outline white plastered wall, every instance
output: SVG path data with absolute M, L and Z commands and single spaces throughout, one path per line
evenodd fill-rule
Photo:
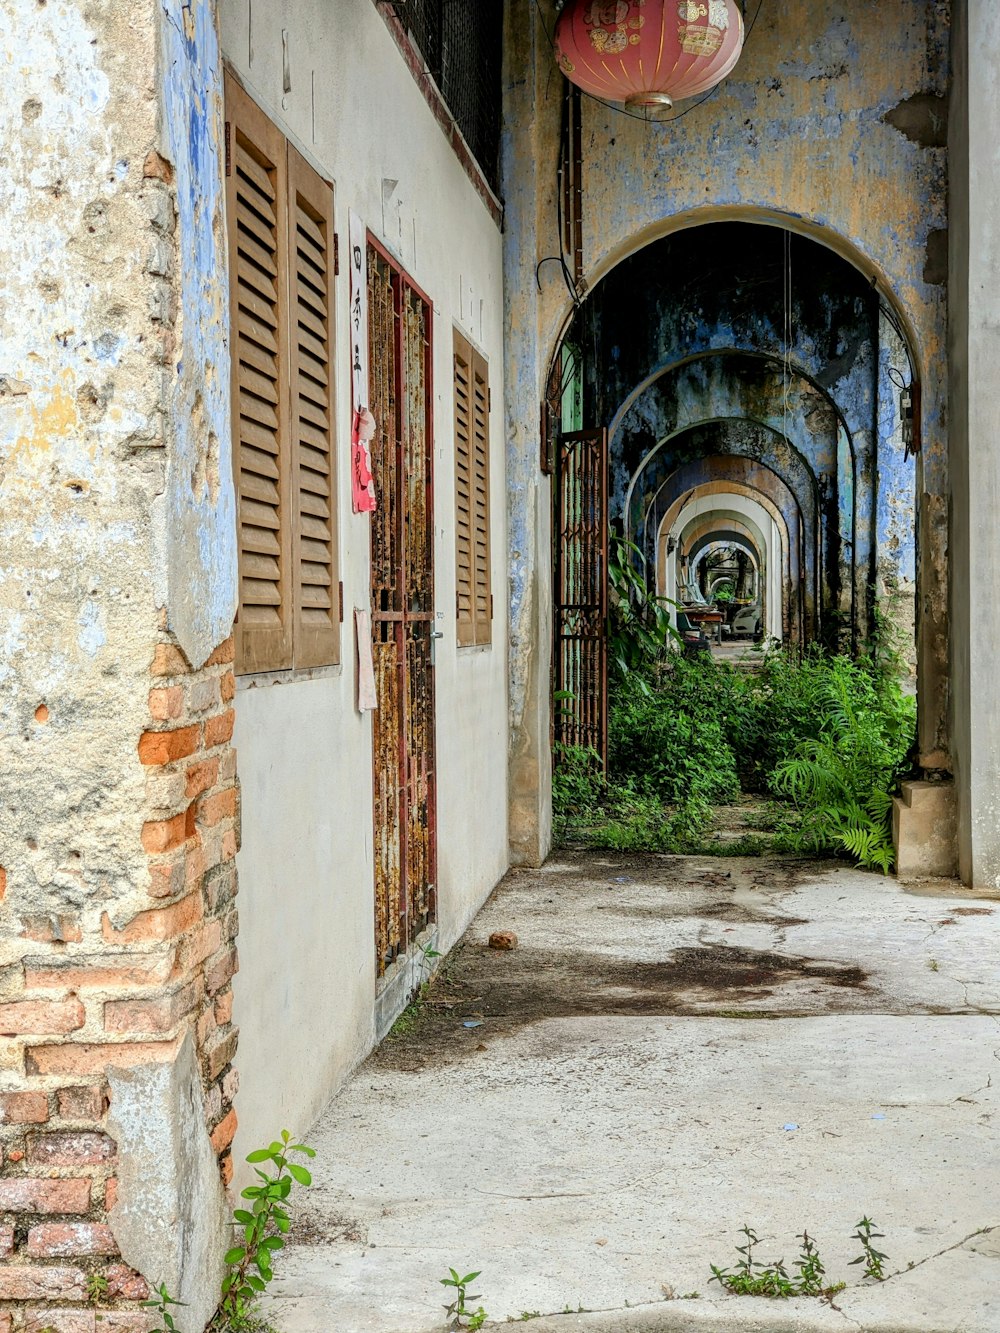
M 349 209 L 357 212 L 432 301 L 435 525 L 436 665 L 438 809 L 438 949 L 454 944 L 508 865 L 505 464 L 502 422 L 502 267 L 500 231 L 439 127 L 372 0 L 220 0 L 223 51 L 242 83 L 335 189 L 335 224 L 346 260 Z M 341 576 L 344 583 L 343 665 L 297 677 L 242 678 L 238 692 L 236 736 L 242 793 L 242 845 L 239 857 L 241 967 L 235 989 L 235 1017 L 240 1026 L 237 1160 L 281 1127 L 304 1131 L 375 1038 L 375 967 L 372 843 L 372 751 L 370 718 L 355 709 L 356 663 L 352 609 L 369 605 L 369 518 L 351 513 L 349 462 L 350 393 L 348 347 L 349 275 L 344 261 L 337 289 L 337 399 Z M 491 418 L 491 551 L 495 610 L 492 648 L 456 648 L 452 346 L 456 323 L 488 358 L 494 408 Z

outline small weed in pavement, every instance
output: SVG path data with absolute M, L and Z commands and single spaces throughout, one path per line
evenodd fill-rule
M 874 1222 L 865 1215 L 858 1224 L 854 1237 L 862 1246 L 862 1254 L 850 1262 L 851 1264 L 865 1264 L 865 1276 L 877 1281 L 883 1281 L 885 1277 L 884 1266 L 889 1256 L 875 1249 L 871 1241 L 884 1238 L 883 1234 L 876 1231 Z
M 454 1292 L 454 1298 L 445 1308 L 449 1321 L 447 1327 L 453 1330 L 466 1329 L 475 1331 L 481 1329 L 488 1316 L 483 1307 L 479 1306 L 474 1312 L 467 1309 L 467 1302 L 477 1301 L 480 1297 L 467 1293 L 467 1287 L 479 1277 L 481 1270 L 476 1270 L 461 1277 L 455 1268 L 450 1268 L 448 1277 L 439 1280 L 441 1284 Z
M 735 1268 L 725 1269 L 710 1264 L 712 1279 L 732 1294 L 782 1299 L 799 1296 L 830 1298 L 845 1287 L 844 1283 L 830 1284 L 825 1281 L 826 1271 L 814 1239 L 805 1231 L 798 1237 L 800 1244 L 799 1255 L 793 1266 L 795 1273 L 791 1276 L 781 1259 L 764 1264 L 754 1258 L 754 1253 L 761 1240 L 747 1224 L 741 1230 L 746 1242 L 736 1247 L 741 1258 Z

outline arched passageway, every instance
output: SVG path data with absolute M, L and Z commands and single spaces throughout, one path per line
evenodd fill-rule
M 590 529 L 617 532 L 634 545 L 633 557 L 650 591 L 692 607 L 706 593 L 692 577 L 692 539 L 680 514 L 698 497 L 701 521 L 697 541 L 744 540 L 768 635 L 804 646 L 815 640 L 853 652 L 865 645 L 880 615 L 897 627 L 911 674 L 916 671 L 916 494 L 911 437 L 904 440 L 903 399 L 917 377 L 904 322 L 861 271 L 829 246 L 774 226 L 728 220 L 676 231 L 630 254 L 602 277 L 575 310 L 554 360 L 549 395 L 549 418 L 565 431 L 588 427 L 606 430 L 607 484 L 602 521 Z M 724 496 L 744 496 L 735 507 Z

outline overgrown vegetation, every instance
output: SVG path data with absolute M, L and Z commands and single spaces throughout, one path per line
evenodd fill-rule
M 768 839 L 751 839 L 755 851 L 768 843 L 777 850 L 849 854 L 861 865 L 887 872 L 892 868 L 891 799 L 900 777 L 906 773 L 915 733 L 915 702 L 899 688 L 899 663 L 887 627 L 880 623 L 868 652 L 856 660 L 815 647 L 802 655 L 778 649 L 761 650 L 750 671 L 715 662 L 705 651 L 691 659 L 670 650 L 669 617 L 663 601 L 649 597 L 629 558 L 629 548 L 618 542 L 611 559 L 609 760 L 605 777 L 593 752 L 572 745 L 555 747 L 554 804 L 557 836 L 564 842 L 622 850 L 698 851 L 714 808 L 751 794 L 779 802 Z
M 734 1268 L 724 1268 L 711 1264 L 712 1282 L 717 1282 L 732 1294 L 784 1299 L 796 1296 L 820 1297 L 828 1300 L 845 1288 L 845 1282 L 829 1283 L 816 1241 L 806 1230 L 798 1237 L 799 1253 L 789 1273 L 782 1258 L 766 1264 L 755 1259 L 755 1251 L 762 1241 L 748 1224 L 741 1229 L 745 1243 L 736 1246 L 740 1259 Z M 873 1229 L 875 1224 L 866 1217 L 859 1222 L 854 1236 L 861 1244 L 863 1253 L 852 1264 L 865 1263 L 865 1276 L 877 1282 L 885 1279 L 884 1265 L 887 1256 L 871 1248 L 871 1240 L 882 1236 Z

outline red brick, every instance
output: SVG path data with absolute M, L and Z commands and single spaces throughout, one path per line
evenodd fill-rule
M 113 966 L 114 959 L 107 957 L 74 960 L 66 964 L 50 963 L 43 958 L 25 959 L 25 984 L 27 988 L 63 990 L 109 989 L 160 984 L 169 979 L 174 969 L 173 951 L 167 955 L 141 960 L 131 957 L 120 959 L 120 966 Z
M 225 818 L 235 816 L 237 803 L 236 798 L 236 788 L 234 787 L 201 799 L 198 814 L 199 821 L 210 828 Z
M 235 713 L 232 708 L 217 716 L 207 719 L 204 725 L 204 742 L 207 749 L 227 742 L 232 738 L 235 720 Z
M 228 861 L 235 857 L 237 850 L 237 835 L 235 829 L 228 829 L 223 836 L 222 847 L 222 861 Z
M 78 922 L 67 916 L 37 916 L 22 918 L 22 936 L 35 942 L 46 943 L 78 942 L 82 940 L 82 932 Z
M 186 856 L 181 854 L 168 861 L 151 863 L 149 867 L 150 876 L 149 895 L 156 898 L 170 898 L 175 897 L 182 892 L 186 882 Z
M 105 1192 L 105 1210 L 110 1213 L 117 1202 L 118 1192 L 118 1182 L 117 1177 L 111 1177 L 106 1181 Z
M 238 1044 L 238 1033 L 237 1029 L 231 1029 L 225 1036 L 220 1038 L 205 1054 L 205 1061 L 209 1078 L 212 1082 L 220 1075 L 225 1067 L 231 1063 L 235 1056 Z
M 85 1010 L 78 999 L 63 1002 L 34 1000 L 0 1004 L 0 1035 L 62 1035 L 79 1029 L 85 1022 Z
M 201 879 L 205 872 L 206 866 L 205 850 L 201 843 L 200 833 L 188 840 L 185 869 L 185 885 L 189 890 L 200 884 Z
M 209 910 L 214 913 L 222 908 L 236 895 L 236 880 L 235 867 L 230 864 L 221 864 L 214 867 L 207 873 L 204 886 Z
M 26 1059 L 29 1072 L 34 1074 L 84 1077 L 103 1074 L 110 1067 L 127 1067 L 172 1061 L 176 1055 L 179 1043 L 175 1040 L 159 1042 L 136 1042 L 99 1044 L 77 1043 L 48 1045 L 28 1048 Z
M 0 1260 L 6 1260 L 12 1254 L 14 1246 L 14 1228 L 11 1226 L 0 1226 Z
M 38 1309 L 28 1312 L 25 1333 L 99 1333 L 106 1333 L 106 1326 L 102 1323 L 98 1326 L 96 1311 L 75 1309 Z
M 219 758 L 215 757 L 210 759 L 194 763 L 188 767 L 186 775 L 186 797 L 191 800 L 217 784 L 219 771 Z
M 222 944 L 222 926 L 220 920 L 202 921 L 201 929 L 189 937 L 188 944 L 184 957 L 184 965 L 187 970 L 194 970 L 209 957 L 217 952 Z
M 221 665 L 229 663 L 233 661 L 235 656 L 235 651 L 234 638 L 231 636 L 217 647 L 210 656 L 205 665 L 210 666 Z
M 105 1099 L 103 1087 L 87 1086 L 60 1089 L 57 1095 L 60 1116 L 64 1119 L 94 1121 L 102 1119 L 105 1109 Z
M 222 956 L 205 969 L 205 986 L 208 994 L 213 995 L 227 985 L 238 970 L 238 956 L 236 948 L 228 948 Z
M 0 1269 L 0 1300 L 19 1301 L 46 1299 L 83 1301 L 86 1297 L 85 1274 L 77 1268 L 49 1266 L 12 1266 Z
M 0 1123 L 17 1124 L 43 1123 L 49 1119 L 48 1097 L 45 1093 L 38 1091 L 22 1091 L 0 1095 Z
M 0 866 L 0 901 L 4 897 L 7 885 L 7 874 L 6 869 L 2 866 Z
M 145 765 L 164 764 L 192 755 L 199 746 L 201 727 L 196 725 L 165 731 L 145 731 L 139 741 L 138 750 L 141 763 Z
M 108 1284 L 108 1298 L 112 1300 L 118 1297 L 128 1300 L 142 1301 L 148 1298 L 149 1288 L 141 1275 L 124 1264 L 109 1266 L 105 1274 Z
M 166 907 L 151 909 L 140 913 L 120 929 L 115 929 L 106 913 L 101 921 L 104 938 L 109 942 L 127 944 L 149 941 L 162 941 L 184 933 L 202 917 L 202 901 L 200 893 L 192 893 L 183 899 Z
M 103 1133 L 91 1131 L 60 1131 L 41 1134 L 31 1134 L 28 1140 L 28 1161 L 35 1165 L 71 1167 L 102 1164 L 115 1156 L 116 1150 L 113 1140 Z
M 232 1144 L 237 1128 L 237 1118 L 235 1109 L 231 1109 L 228 1113 L 212 1132 L 210 1137 L 212 1146 L 216 1153 L 220 1154 Z
M 218 678 L 209 676 L 193 681 L 188 691 L 188 709 L 191 714 L 203 714 L 207 712 L 216 710 L 220 704 L 220 694 Z
M 229 1102 L 234 1102 L 239 1089 L 239 1071 L 234 1067 L 229 1070 L 222 1081 L 222 1094 L 224 1099 Z
M 150 670 L 153 676 L 174 676 L 186 674 L 191 670 L 184 653 L 172 644 L 157 644 Z
M 182 845 L 189 835 L 187 812 L 182 812 L 168 819 L 164 820 L 147 821 L 143 826 L 141 832 L 142 845 L 145 851 L 152 854 L 166 852 Z
M 172 994 L 151 999 L 126 999 L 107 1002 L 104 1006 L 104 1026 L 107 1031 L 119 1033 L 164 1033 L 174 1027 L 179 1020 L 193 1008 L 197 1001 L 197 987 L 192 983 Z
M 228 1187 L 232 1181 L 234 1173 L 234 1163 L 230 1153 L 220 1162 L 220 1172 L 224 1185 Z
M 0 1333 L 12 1333 L 12 1315 L 5 1313 L 0 1313 Z
M 231 1021 L 233 1009 L 233 993 L 231 989 L 216 997 L 214 1008 L 216 1021 L 221 1027 Z
M 96 1255 L 117 1255 L 119 1250 L 110 1227 L 104 1224 L 81 1222 L 77 1223 L 50 1223 L 35 1225 L 29 1229 L 27 1241 L 27 1253 L 33 1257 L 46 1258 L 57 1258 Z
M 83 1179 L 66 1179 L 48 1180 L 20 1177 L 0 1180 L 0 1210 L 30 1212 L 44 1214 L 58 1213 L 63 1214 L 86 1213 L 90 1206 L 91 1181 Z
M 216 1031 L 218 1026 L 212 1008 L 208 1008 L 199 1017 L 195 1030 L 197 1044 L 200 1049 L 204 1049 L 212 1036 Z
M 230 702 L 233 698 L 235 694 L 235 677 L 233 671 L 228 671 L 220 677 L 220 694 L 223 702 Z
M 184 707 L 184 692 L 182 686 L 158 687 L 149 691 L 148 704 L 151 717 L 157 721 L 166 721 L 180 718 Z

